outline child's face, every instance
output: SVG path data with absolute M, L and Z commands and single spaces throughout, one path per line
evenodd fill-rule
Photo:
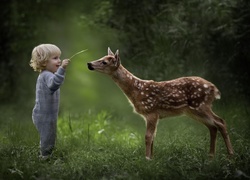
M 48 61 L 46 66 L 46 70 L 51 71 L 49 72 L 55 73 L 60 66 L 61 64 L 60 56 L 58 55 L 52 55 L 54 56 L 50 57 Z

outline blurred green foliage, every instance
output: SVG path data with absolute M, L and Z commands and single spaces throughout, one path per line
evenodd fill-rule
M 62 3 L 57 0 L 28 0 L 24 3 L 16 0 L 3 0 L 1 4 L 1 24 L 0 33 L 1 43 L 0 54 L 1 58 L 0 67 L 0 79 L 1 83 L 0 92 L 0 102 L 26 102 L 31 108 L 34 100 L 35 83 L 37 75 L 29 66 L 30 55 L 33 47 L 41 43 L 54 43 L 62 49 L 62 60 L 83 49 L 90 49 L 85 53 L 77 56 L 72 62 L 67 72 L 66 81 L 62 88 L 62 107 L 68 109 L 99 107 L 107 107 L 106 101 L 116 102 L 118 110 L 123 110 L 126 99 L 110 79 L 88 71 L 86 67 L 87 62 L 101 57 L 106 54 L 107 46 L 114 50 L 120 49 L 122 63 L 137 76 L 144 79 L 167 80 L 178 77 L 194 75 L 201 76 L 215 83 L 221 91 L 224 102 L 239 101 L 243 100 L 247 105 L 250 101 L 250 75 L 248 70 L 250 66 L 250 55 L 248 49 L 250 42 L 249 34 L 250 4 L 248 0 L 213 0 L 207 1 L 192 0 L 188 1 L 182 0 L 177 1 L 169 0 L 144 1 L 132 0 L 125 1 L 113 0 L 71 1 L 67 0 Z
M 126 46 L 123 50 L 126 58 L 131 60 L 128 64 L 134 72 L 144 77 L 161 80 L 175 78 L 180 76 L 197 75 L 207 78 L 216 84 L 225 96 L 227 98 L 234 96 L 238 99 L 250 99 L 249 92 L 250 75 L 248 70 L 250 66 L 250 51 L 248 49 L 250 43 L 249 34 L 250 3 L 246 0 L 235 1 L 233 0 L 220 0 L 204 1 L 192 0 L 166 1 L 162 0 L 150 1 L 123 1 L 115 0 L 114 2 L 112 19 L 110 24 L 124 34 L 122 39 Z

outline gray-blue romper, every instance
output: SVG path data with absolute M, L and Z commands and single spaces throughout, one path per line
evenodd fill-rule
M 33 122 L 39 133 L 40 137 L 40 145 L 41 155 L 46 156 L 51 154 L 54 146 L 55 146 L 56 135 L 57 121 L 59 108 L 60 92 L 60 85 L 63 83 L 65 75 L 65 70 L 60 66 L 57 71 L 57 72 L 53 73 L 49 71 L 45 70 L 40 73 L 37 79 L 36 88 L 36 98 L 35 105 L 33 109 L 32 116 Z

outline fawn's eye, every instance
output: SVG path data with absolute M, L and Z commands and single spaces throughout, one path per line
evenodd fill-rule
M 106 61 L 102 61 L 102 64 L 105 65 L 108 63 Z

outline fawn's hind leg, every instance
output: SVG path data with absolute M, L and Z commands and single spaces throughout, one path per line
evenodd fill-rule
M 227 149 L 229 155 L 233 155 L 234 154 L 230 139 L 228 134 L 225 121 L 221 118 L 211 111 L 214 121 L 214 122 L 216 126 L 220 132 L 221 133 L 226 145 Z
M 216 144 L 217 132 L 217 128 L 214 126 L 207 126 L 209 130 L 210 134 L 210 146 L 209 155 L 212 159 L 214 157 L 216 149 Z
M 210 149 L 209 154 L 212 158 L 215 155 L 216 147 L 217 130 L 219 130 L 225 142 L 229 156 L 233 154 L 233 150 L 226 127 L 224 120 L 214 114 L 210 107 L 204 106 L 203 106 L 198 109 L 190 109 L 187 111 L 187 115 L 198 121 L 202 123 L 209 129 L 210 135 Z

